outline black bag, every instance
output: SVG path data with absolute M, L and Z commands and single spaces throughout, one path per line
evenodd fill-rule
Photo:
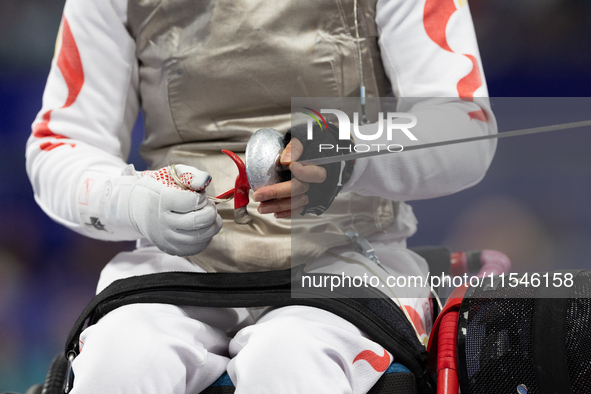
M 526 275 L 518 274 L 518 281 L 509 281 L 509 276 L 498 277 L 493 280 L 486 278 L 480 286 L 468 289 L 459 311 L 458 342 L 458 364 L 460 385 L 462 394 L 488 394 L 507 393 L 530 394 L 591 394 L 591 272 L 584 270 L 566 270 Z

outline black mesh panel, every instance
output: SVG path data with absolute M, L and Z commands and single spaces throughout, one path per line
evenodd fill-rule
M 380 378 L 376 384 L 367 394 L 414 394 L 418 393 L 416 383 L 416 379 L 412 373 L 391 373 L 389 374 L 385 374 Z
M 591 393 L 591 288 L 591 273 L 587 271 L 581 273 L 575 280 L 573 288 L 573 298 L 569 298 L 569 306 L 567 312 L 566 337 L 566 344 L 567 362 L 573 394 L 587 394 Z
M 520 284 L 515 288 L 499 286 L 469 289 L 461 308 L 458 337 L 458 354 L 460 382 L 464 394 L 477 394 L 516 393 L 519 385 L 527 387 L 527 394 L 554 393 L 591 394 L 591 271 L 569 270 L 555 272 L 560 275 L 573 274 L 573 286 L 565 284 L 561 288 L 525 287 Z
M 471 299 L 467 299 L 468 311 L 464 336 L 465 346 L 465 355 L 467 374 L 467 382 L 463 382 L 463 390 L 473 394 L 483 394 L 516 393 L 517 385 L 526 385 L 529 394 L 538 393 L 532 357 L 532 342 L 531 331 L 534 302 L 534 298 L 512 298 L 515 297 L 527 297 L 533 294 L 531 288 L 509 288 L 506 295 L 511 298 L 488 298 L 488 294 L 477 288 Z

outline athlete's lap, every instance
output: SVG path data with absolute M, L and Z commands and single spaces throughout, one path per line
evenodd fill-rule
M 222 322 L 231 320 L 232 310 L 208 308 L 182 308 L 170 305 L 152 304 L 133 304 L 118 308 L 108 314 L 96 324 L 86 329 L 81 336 L 81 352 L 73 364 L 75 376 L 73 394 L 113 393 L 133 393 L 152 394 L 198 392 L 213 383 L 225 370 L 228 362 L 227 351 L 229 338 L 220 327 L 201 322 L 196 317 L 201 316 L 203 320 L 210 322 Z
M 81 336 L 81 352 L 74 362 L 75 381 L 73 394 L 114 393 L 197 393 L 209 386 L 227 369 L 236 387 L 236 393 L 366 393 L 381 376 L 365 359 L 355 360 L 361 352 L 368 350 L 391 361 L 381 346 L 368 339 L 351 323 L 327 311 L 303 306 L 284 307 L 268 312 L 256 324 L 243 328 L 231 340 L 225 333 L 234 329 L 239 314 L 233 310 L 209 308 L 182 307 L 154 304 L 135 304 L 119 308 L 105 316 L 101 321 L 85 330 Z
M 386 366 L 390 364 L 391 358 L 380 345 L 370 340 L 354 325 L 330 312 L 315 308 L 303 306 L 291 306 L 273 310 L 265 315 L 255 324 L 241 330 L 230 342 L 230 353 L 233 357 L 228 366 L 228 373 L 237 387 L 236 394 L 259 393 L 292 393 L 339 394 L 352 393 L 357 394 L 366 393 L 382 375 L 365 360 L 355 360 L 360 353 L 370 351 L 382 357 L 383 362 Z

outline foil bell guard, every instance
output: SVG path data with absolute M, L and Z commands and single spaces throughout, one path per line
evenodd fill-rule
M 234 198 L 234 221 L 238 224 L 249 224 L 253 222 L 247 210 L 250 189 L 255 191 L 266 185 L 271 185 L 288 179 L 285 169 L 279 162 L 281 153 L 285 147 L 283 140 L 283 135 L 273 128 L 263 128 L 254 133 L 247 143 L 246 150 L 246 163 L 236 154 L 229 150 L 223 149 L 222 152 L 233 160 L 239 170 L 236 178 L 234 187 L 219 195 L 215 199 L 223 199 Z

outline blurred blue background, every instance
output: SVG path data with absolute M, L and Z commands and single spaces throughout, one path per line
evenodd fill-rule
M 99 273 L 103 265 L 120 250 L 133 248 L 131 244 L 99 242 L 79 236 L 54 223 L 37 207 L 25 172 L 24 147 L 30 132 L 30 125 L 41 105 L 41 98 L 52 55 L 63 4 L 63 0 L 1 0 L 0 5 L 0 391 L 23 392 L 31 385 L 42 381 L 52 356 L 62 349 L 68 331 L 85 304 L 92 298 Z M 477 186 L 452 196 L 412 203 L 420 223 L 418 234 L 410 240 L 410 245 L 445 244 L 456 250 L 491 248 L 504 251 L 513 260 L 515 271 L 573 268 L 591 268 L 588 257 L 591 253 L 591 130 L 587 128 L 500 141 L 496 157 L 486 178 Z M 591 97 L 591 0 L 471 0 L 471 5 L 490 93 L 493 97 Z M 570 121 L 591 111 L 588 98 L 568 102 L 558 111 L 554 110 L 557 101 L 527 100 L 493 100 L 501 130 Z M 134 132 L 136 147 L 142 133 L 141 126 L 136 126 Z M 141 160 L 135 155 L 129 159 L 142 168 Z M 568 111 L 572 107 L 578 108 L 576 115 Z

